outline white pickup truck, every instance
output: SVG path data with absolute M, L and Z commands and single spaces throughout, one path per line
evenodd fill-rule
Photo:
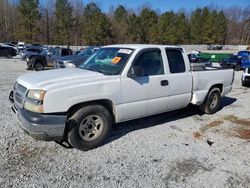
M 21 76 L 17 79 L 9 98 L 13 103 L 12 109 L 16 113 L 21 126 L 28 134 L 37 139 L 44 140 L 64 141 L 68 143 L 72 146 L 81 150 L 88 150 L 97 147 L 102 144 L 110 132 L 113 124 L 160 113 L 180 109 L 185 107 L 190 103 L 198 105 L 203 112 L 209 114 L 215 113 L 219 108 L 221 102 L 221 98 L 231 91 L 234 78 L 234 73 L 232 69 L 223 69 L 199 67 L 191 68 L 188 57 L 182 48 L 176 46 L 152 45 L 113 45 L 102 47 L 78 68 L 72 69 L 67 69 L 51 70 L 26 74 Z

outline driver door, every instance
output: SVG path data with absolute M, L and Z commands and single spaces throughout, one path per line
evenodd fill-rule
M 58 58 L 59 56 L 60 58 L 61 49 L 60 48 L 56 48 L 48 52 L 47 56 L 46 57 L 47 66 L 54 66 L 54 60 Z
M 149 115 L 158 113 L 166 110 L 167 108 L 168 85 L 165 76 L 166 78 L 162 57 L 161 50 L 157 48 L 150 49 L 145 49 L 138 53 L 132 65 L 133 66 L 142 68 L 144 72 L 143 76 L 128 77 L 121 79 L 122 91 L 122 115 L 123 121 L 142 117 Z

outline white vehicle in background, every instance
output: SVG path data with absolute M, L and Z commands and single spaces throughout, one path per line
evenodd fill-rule
M 13 104 L 12 109 L 17 115 L 22 127 L 28 134 L 37 139 L 42 140 L 51 140 L 63 142 L 67 142 L 72 146 L 81 150 L 88 150 L 97 147 L 102 144 L 109 134 L 113 124 L 165 112 L 185 108 L 189 103 L 199 106 L 202 112 L 209 114 L 213 114 L 220 108 L 221 98 L 231 91 L 234 78 L 234 71 L 231 69 L 221 70 L 223 69 L 202 66 L 191 69 L 190 63 L 187 55 L 182 48 L 176 46 L 154 45 L 109 45 L 101 48 L 76 69 L 58 69 L 26 74 L 19 77 L 16 81 L 14 88 L 9 97 Z
M 17 47 L 17 51 L 19 52 L 24 49 L 26 45 L 25 44 L 24 42 L 18 42 Z
M 242 84 L 242 86 L 245 86 L 250 85 L 250 68 L 245 68 L 243 72 L 242 79 L 241 78 Z

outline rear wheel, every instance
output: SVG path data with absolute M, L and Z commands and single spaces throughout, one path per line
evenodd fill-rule
M 112 124 L 111 116 L 108 110 L 104 107 L 100 105 L 90 105 L 92 106 L 87 106 L 80 109 L 71 117 L 69 121 L 68 142 L 74 147 L 80 150 L 84 150 L 84 151 L 92 149 L 97 147 L 101 145 L 107 137 L 109 134 L 111 130 Z
M 35 62 L 33 67 L 35 67 L 33 68 L 37 71 L 40 71 L 44 69 L 44 66 L 42 62 Z
M 209 92 L 202 105 L 199 106 L 200 110 L 205 113 L 208 114 L 213 114 L 219 109 L 221 102 L 221 92 L 219 88 L 213 87 L 215 88 L 212 88 Z
M 236 71 L 240 71 L 240 65 L 239 64 L 235 65 L 234 71 L 235 70 Z
M 6 58 L 7 57 L 8 58 L 12 58 L 12 55 L 11 54 L 7 54 Z

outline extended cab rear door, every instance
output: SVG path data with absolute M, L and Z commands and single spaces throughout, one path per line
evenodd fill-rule
M 185 54 L 181 48 L 165 48 L 165 51 L 164 58 L 166 62 L 167 79 L 169 83 L 168 98 L 168 111 L 182 108 L 187 106 L 190 102 L 192 94 L 192 85 L 193 83 L 192 78 L 193 80 L 192 74 L 190 71 L 190 64 L 188 58 Z

